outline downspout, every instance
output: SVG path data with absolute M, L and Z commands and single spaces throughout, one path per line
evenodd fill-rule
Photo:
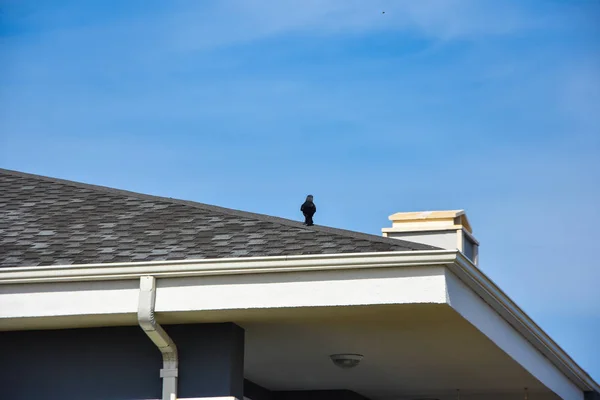
M 160 376 L 163 380 L 163 385 L 162 400 L 177 400 L 178 355 L 176 345 L 164 330 L 156 321 L 154 316 L 156 292 L 156 284 L 154 276 L 140 276 L 140 288 L 138 310 L 138 321 L 140 326 L 162 353 L 163 361 L 163 367 L 160 371 Z

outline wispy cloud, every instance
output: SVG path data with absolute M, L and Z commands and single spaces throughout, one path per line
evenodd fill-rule
M 437 40 L 445 40 L 481 37 L 491 35 L 504 35 L 539 26 L 543 18 L 539 16 L 533 20 L 513 4 L 501 3 L 484 3 L 473 0 L 384 1 L 328 0 L 323 1 L 311 0 L 256 1 L 250 2 L 239 1 L 215 2 L 210 8 L 189 9 L 173 13 L 170 18 L 174 44 L 185 49 L 199 49 L 248 42 L 284 34 L 302 34 L 316 36 L 336 34 L 359 34 L 367 32 L 410 32 Z
M 104 39 L 115 40 L 114 45 L 119 48 L 118 38 L 127 41 L 143 39 L 142 35 L 147 35 L 146 45 L 150 47 L 167 47 L 172 45 L 179 49 L 204 49 L 227 45 L 245 43 L 284 34 L 299 34 L 317 36 L 337 34 L 360 34 L 368 32 L 409 32 L 436 40 L 445 40 L 486 37 L 492 35 L 506 35 L 549 24 L 548 17 L 538 10 L 535 15 L 517 2 L 497 2 L 485 3 L 474 0 L 375 0 L 371 1 L 349 0 L 283 0 L 275 2 L 266 0 L 249 1 L 239 0 L 197 2 L 173 1 L 160 8 L 143 7 L 136 2 L 111 14 L 102 9 L 85 7 L 75 4 L 71 7 L 31 7 L 29 12 L 10 13 L 10 7 L 6 13 L 7 22 L 14 22 L 9 18 L 45 28 L 45 35 L 66 35 L 78 32 L 89 38 L 102 38 L 95 33 L 109 34 Z

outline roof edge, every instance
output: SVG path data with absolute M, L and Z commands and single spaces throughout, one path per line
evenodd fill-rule
M 450 268 L 467 286 L 473 290 L 514 328 L 522 335 L 539 351 L 545 356 L 564 374 L 568 377 L 583 391 L 590 390 L 600 392 L 600 385 L 584 370 L 513 301 L 489 278 L 481 271 L 465 256 L 461 252 L 456 251 L 456 259 Z
M 152 275 L 160 278 L 242 274 L 279 273 L 306 271 L 423 266 L 445 266 L 458 276 L 468 287 L 476 293 L 564 374 L 570 379 L 583 391 L 590 390 L 600 392 L 600 385 L 596 382 L 514 302 L 490 279 L 458 250 L 430 250 L 430 251 L 355 253 L 335 254 L 237 258 L 140 262 L 30 267 L 20 267 L 0 269 L 0 285 L 14 284 L 122 280 L 136 279 L 144 275 Z
M 161 261 L 57 265 L 46 266 L 12 267 L 0 269 L 0 285 L 31 283 L 73 282 L 136 279 L 145 275 L 152 275 L 162 278 L 219 275 L 250 274 L 305 271 L 312 270 L 367 268 L 379 268 L 401 266 L 432 265 L 446 265 L 453 262 L 456 252 L 452 250 L 430 250 L 426 251 L 409 251 L 326 254 L 229 258 Z

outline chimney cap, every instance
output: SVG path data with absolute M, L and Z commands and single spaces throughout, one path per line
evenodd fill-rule
M 462 227 L 470 233 L 472 233 L 472 229 L 464 210 L 447 210 L 445 211 L 433 211 L 411 212 L 399 212 L 389 216 L 389 219 L 394 222 L 415 222 L 438 221 L 452 221 L 456 225 L 462 225 Z

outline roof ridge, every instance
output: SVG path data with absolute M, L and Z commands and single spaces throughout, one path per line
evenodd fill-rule
M 257 219 L 261 221 L 272 223 L 325 233 L 349 237 L 357 239 L 361 239 L 404 247 L 413 250 L 437 250 L 437 247 L 412 242 L 398 239 L 393 239 L 366 233 L 319 225 L 307 226 L 298 221 L 269 215 L 239 210 L 188 200 L 152 195 L 104 186 L 63 179 L 0 168 L 0 174 L 4 174 L 27 178 L 31 178 L 45 181 L 53 183 L 65 185 L 117 195 L 128 196 L 136 198 L 156 201 L 167 202 L 176 205 L 183 205 L 211 211 L 240 217 Z

